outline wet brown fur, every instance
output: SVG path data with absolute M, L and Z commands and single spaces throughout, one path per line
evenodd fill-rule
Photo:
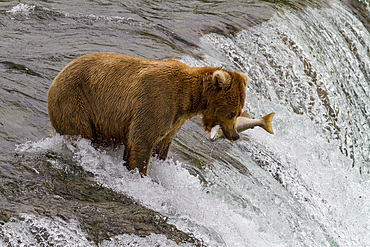
M 244 74 L 211 67 L 195 68 L 174 60 L 161 61 L 151 60 L 110 53 L 96 53 L 80 57 L 71 62 L 60 72 L 51 85 L 48 95 L 48 109 L 51 123 L 56 132 L 65 135 L 74 135 L 90 139 L 99 143 L 104 142 L 117 145 L 124 144 L 126 148 L 124 158 L 129 169 L 138 168 L 141 174 L 145 175 L 151 154 L 155 154 L 162 159 L 166 159 L 172 140 L 185 121 L 196 115 L 203 115 L 203 122 L 205 129 L 209 130 L 218 123 L 222 126 L 225 136 L 231 140 L 239 138 L 236 128 L 236 118 L 241 114 L 245 98 L 245 88 L 250 79 Z

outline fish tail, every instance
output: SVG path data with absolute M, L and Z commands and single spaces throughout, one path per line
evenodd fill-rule
M 273 134 L 272 128 L 271 126 L 271 122 L 272 118 L 275 113 L 273 113 L 275 112 L 271 113 L 261 118 L 264 120 L 264 124 L 261 127 L 267 131 L 268 133 Z

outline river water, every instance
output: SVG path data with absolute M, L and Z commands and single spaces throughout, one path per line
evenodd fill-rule
M 87 1 L 52 1 L 8 1 L 0 3 L 0 48 L 0 246 L 173 246 L 179 242 L 164 230 L 137 234 L 140 226 L 117 223 L 124 208 L 115 203 L 125 197 L 134 203 L 130 207 L 140 207 L 133 214 L 146 209 L 178 230 L 192 237 L 195 241 L 180 241 L 182 246 L 370 246 L 370 61 L 369 2 L 365 0 L 344 2 L 334 0 L 323 3 L 312 1 L 124 1 L 103 0 Z M 241 139 L 233 144 L 225 140 L 210 142 L 196 118 L 186 123 L 175 139 L 167 161 L 152 159 L 147 178 L 142 178 L 135 172 L 129 172 L 123 167 L 122 150 L 108 150 L 92 146 L 88 140 L 73 140 L 53 134 L 47 114 L 47 93 L 52 80 L 65 65 L 78 56 L 94 52 L 113 52 L 159 60 L 173 58 L 192 66 L 221 66 L 248 74 L 251 79 L 244 108 L 253 118 L 276 112 L 272 123 L 274 136 L 258 128 L 243 132 Z

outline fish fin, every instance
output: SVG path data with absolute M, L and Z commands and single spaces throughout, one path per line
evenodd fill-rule
M 271 123 L 272 118 L 275 113 L 273 113 L 275 112 L 271 113 L 261 118 L 265 121 L 264 122 L 263 126 L 260 126 L 264 129 L 269 133 L 272 134 L 274 134 L 272 130 Z
M 250 115 L 245 111 L 243 112 L 242 112 L 241 116 L 244 117 L 251 119 Z

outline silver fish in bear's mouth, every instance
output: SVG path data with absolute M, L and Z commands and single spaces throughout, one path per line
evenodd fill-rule
M 271 122 L 272 118 L 275 113 L 271 113 L 258 119 L 253 119 L 245 112 L 243 112 L 242 115 L 237 118 L 237 131 L 239 132 L 246 131 L 244 130 L 255 128 L 253 127 L 258 126 L 262 128 L 268 132 L 268 133 L 273 134 L 271 126 Z M 210 134 L 210 139 L 213 141 L 217 139 L 225 137 L 224 136 L 221 126 L 220 125 L 216 125 L 211 129 Z

